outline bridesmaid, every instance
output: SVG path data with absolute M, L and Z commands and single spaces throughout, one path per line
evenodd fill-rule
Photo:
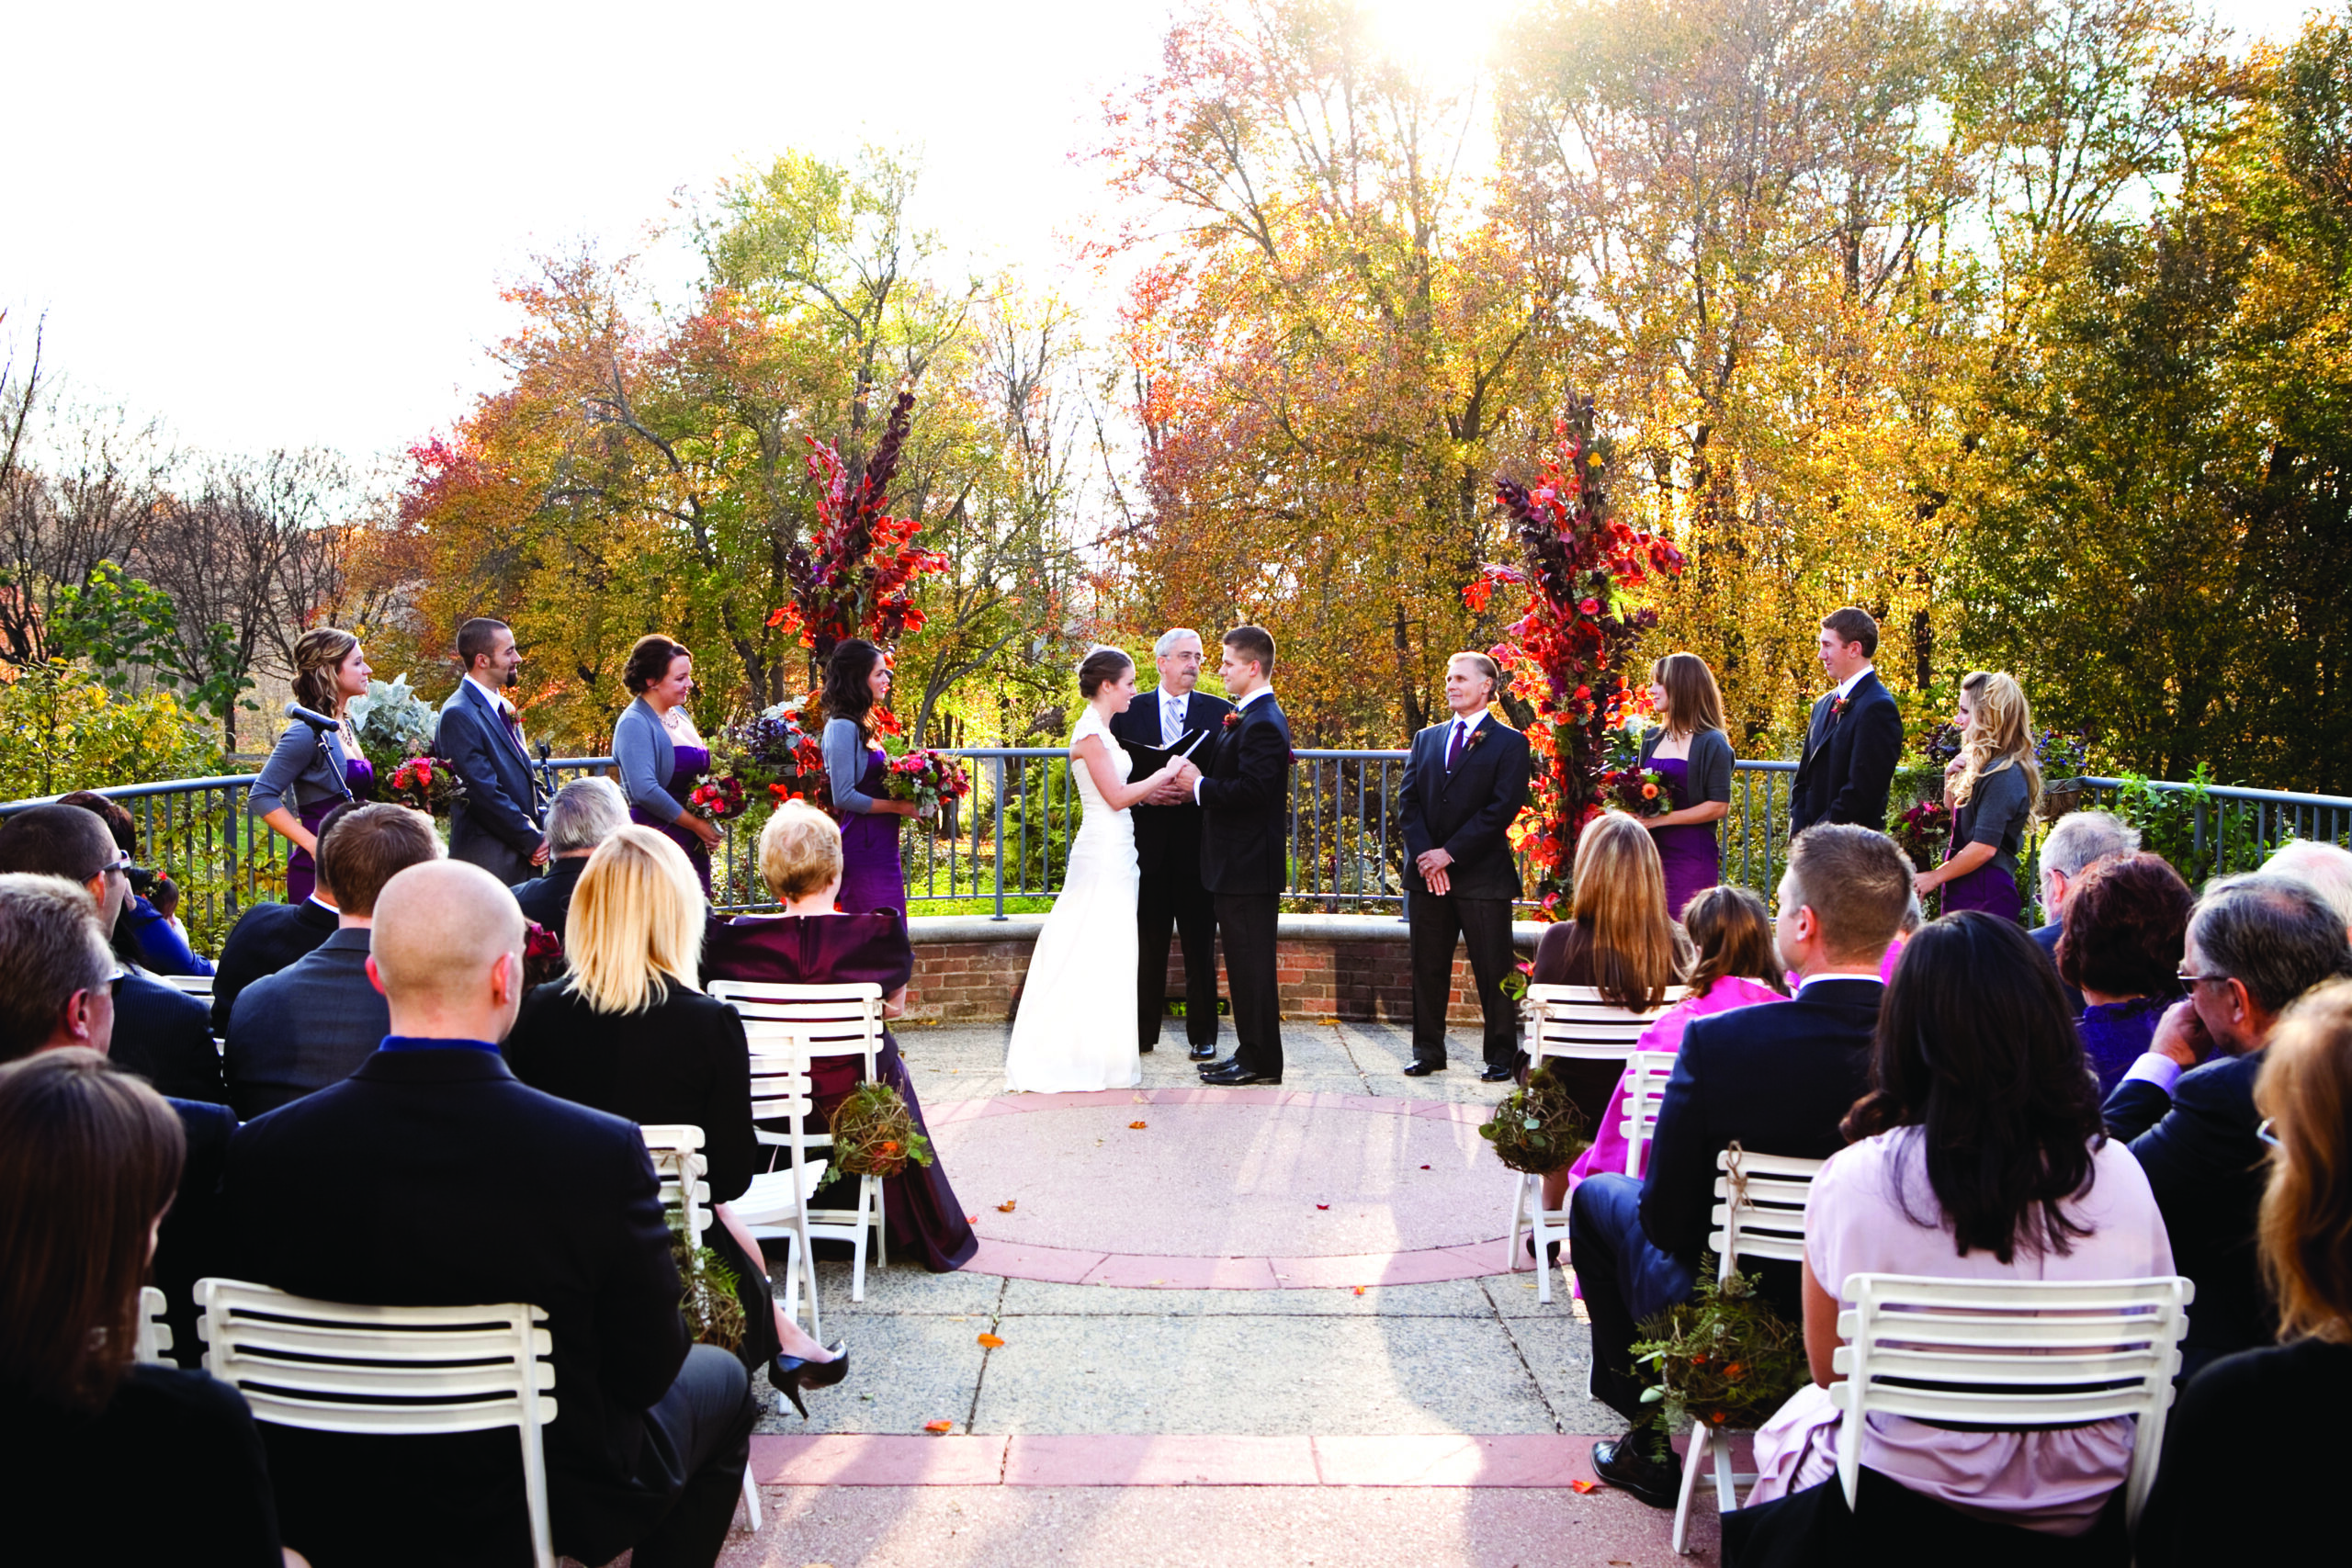
M 1686 905 L 1697 893 L 1720 884 L 1720 858 L 1714 823 L 1729 812 L 1734 757 L 1723 719 L 1723 704 L 1716 681 L 1705 660 L 1689 652 L 1674 652 L 1653 662 L 1649 675 L 1649 694 L 1662 722 L 1645 738 L 1641 763 L 1663 775 L 1673 808 L 1663 815 L 1639 819 L 1654 835 L 1664 874 L 1667 909 L 1679 921 Z
M 323 735 L 303 721 L 294 721 L 283 731 L 248 795 L 247 810 L 293 845 L 288 858 L 286 902 L 304 904 L 315 890 L 316 829 L 336 805 L 371 793 L 375 776 L 344 716 L 350 698 L 367 695 L 372 673 L 357 638 L 346 630 L 318 626 L 303 633 L 296 644 L 292 700 L 307 709 L 336 718 L 338 727 Z
M 1945 800 L 1953 812 L 1949 857 L 1939 867 L 1917 874 L 1917 888 L 1922 897 L 1939 886 L 1945 889 L 1942 914 L 1979 909 L 2013 922 L 2021 919 L 2022 901 L 2018 876 L 2018 854 L 2041 799 L 2041 778 L 2034 749 L 2030 705 L 2017 682 L 2007 672 L 1973 671 L 1963 678 L 1955 721 L 1962 733 L 1962 752 L 1947 769 Z
M 662 634 L 642 637 L 633 647 L 624 668 L 624 686 L 637 697 L 616 723 L 612 750 L 633 821 L 666 834 L 685 852 L 707 900 L 712 891 L 710 852 L 723 841 L 718 826 L 686 809 L 683 798 L 709 767 L 710 754 L 684 705 L 693 686 L 691 653 L 679 643 Z
M 844 866 L 839 908 L 846 914 L 906 908 L 906 890 L 899 849 L 900 818 L 917 814 L 916 803 L 889 799 L 885 784 L 888 756 L 874 736 L 869 716 L 886 700 L 891 685 L 891 671 L 877 648 L 864 639 L 850 638 L 838 645 L 828 663 L 821 693 L 828 718 L 820 741 L 835 814 L 842 831 Z

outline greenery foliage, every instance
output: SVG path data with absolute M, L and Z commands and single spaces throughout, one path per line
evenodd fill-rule
M 215 731 L 170 691 L 129 694 L 85 666 L 55 665 L 10 671 L 0 666 L 0 799 L 17 799 L 150 780 L 210 775 L 219 772 L 222 761 Z
M 1639 1325 L 1642 1337 L 1630 1348 L 1634 1362 L 1656 1380 L 1642 1396 L 1645 1405 L 1654 1406 L 1659 1438 L 1691 1422 L 1749 1429 L 1762 1425 L 1810 1376 L 1801 1332 L 1758 1295 L 1755 1276 L 1737 1272 L 1719 1283 L 1714 1258 L 1702 1256 L 1699 1283 L 1690 1300 L 1672 1306 Z
M 1566 1088 L 1545 1066 L 1531 1071 L 1525 1086 L 1506 1094 L 1479 1131 L 1508 1168 L 1545 1176 L 1567 1168 L 1593 1141 L 1583 1112 L 1569 1097 Z

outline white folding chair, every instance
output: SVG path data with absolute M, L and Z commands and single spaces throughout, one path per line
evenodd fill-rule
M 711 1223 L 707 1158 L 699 1152 L 706 1142 L 702 1128 L 689 1124 L 652 1124 L 639 1127 L 660 1180 L 660 1196 L 665 1211 L 679 1211 L 681 1227 L 687 1238 L 690 1266 L 700 1269 L 699 1253 Z M 762 1527 L 762 1514 L 756 1488 L 747 1466 L 743 1480 L 742 1497 L 749 1529 L 755 1534 Z
M 1981 1281 L 1861 1273 L 1848 1276 L 1839 1294 L 1855 1304 L 1840 1312 L 1834 1369 L 1845 1377 L 1829 1390 L 1843 1416 L 1838 1438 L 1838 1477 L 1849 1508 L 1855 1506 L 1865 1422 L 1871 1414 L 1994 1429 L 2053 1428 L 2130 1416 L 2137 1420 L 2133 1451 L 2125 1483 L 2126 1527 L 2134 1529 L 2160 1455 L 2194 1283 L 2179 1277 L 2081 1282 L 2030 1280 Z
M 214 976 L 154 975 L 153 977 L 175 989 L 209 1003 L 214 997 Z
M 862 1082 L 876 1081 L 876 1055 L 883 1044 L 882 992 L 874 983 L 804 986 L 718 981 L 710 984 L 710 994 L 733 1005 L 743 1018 L 748 1041 L 754 1055 L 801 1056 L 810 1062 L 825 1056 L 857 1055 L 862 1059 Z M 855 1203 L 850 1207 L 809 1210 L 807 1233 L 814 1238 L 847 1241 L 852 1247 L 852 1301 L 863 1303 L 869 1240 L 877 1266 L 888 1267 L 887 1231 L 879 1179 L 867 1175 L 857 1179 Z M 780 1150 L 787 1135 L 762 1129 L 761 1142 Z M 831 1139 L 821 1137 L 809 1146 L 831 1149 Z M 797 1285 L 787 1296 L 797 1303 Z M 814 1272 L 809 1275 L 813 1303 Z M 757 1119 L 770 1119 L 755 1110 Z
M 1661 1008 L 1639 1012 L 1606 1001 L 1595 987 L 1531 985 L 1527 994 L 1526 1051 L 1532 1069 L 1541 1067 L 1546 1057 L 1626 1063 L 1642 1033 L 1669 1007 L 1687 994 L 1687 987 L 1671 987 Z M 1517 1271 L 1521 1228 L 1532 1229 L 1537 1259 L 1547 1259 L 1552 1244 L 1566 1245 L 1568 1218 L 1566 1210 L 1544 1210 L 1542 1201 L 1543 1177 L 1521 1172 L 1516 1180 L 1507 1247 L 1507 1268 Z M 1539 1302 L 1550 1303 L 1552 1265 L 1539 1260 Z
M 542 1433 L 557 1413 L 545 1314 L 525 1303 L 470 1306 L 366 1306 L 306 1299 L 252 1283 L 207 1278 L 197 1284 L 206 1371 L 240 1390 L 258 1421 L 311 1430 L 343 1433 L 440 1435 L 515 1427 L 520 1436 L 534 1558 L 539 1568 L 554 1568 Z
M 1627 1147 L 1623 1174 L 1638 1179 L 1644 1172 L 1644 1155 L 1655 1127 L 1665 1085 L 1671 1076 L 1675 1060 L 1673 1052 L 1636 1050 L 1628 1058 L 1623 1078 L 1625 1091 L 1621 1109 L 1620 1130 Z
M 1737 1271 L 1742 1259 L 1801 1261 L 1804 1255 L 1804 1213 L 1812 1181 L 1826 1161 L 1749 1153 L 1735 1145 L 1717 1155 L 1718 1176 L 1708 1247 L 1717 1255 L 1719 1282 Z M 1729 1439 L 1734 1429 L 1694 1423 L 1685 1457 L 1672 1538 L 1675 1551 L 1685 1555 L 1689 1517 L 1698 1476 L 1712 1446 L 1719 1513 L 1737 1507 L 1737 1487 L 1755 1483 L 1754 1472 L 1734 1473 Z
M 154 1286 L 143 1286 L 134 1358 L 141 1363 L 169 1364 L 166 1353 L 174 1348 L 174 1337 L 166 1317 L 168 1306 L 164 1293 Z
M 808 1057 L 795 1051 L 778 1055 L 775 1048 L 789 1048 L 790 1039 L 770 1035 L 755 1041 L 750 1062 L 754 1121 L 783 1122 L 785 1132 L 761 1131 L 761 1141 L 777 1149 L 786 1159 L 782 1168 L 753 1176 L 750 1188 L 730 1207 L 757 1241 L 783 1241 L 787 1254 L 782 1276 L 786 1316 L 799 1316 L 803 1285 L 807 1288 L 808 1334 L 821 1339 L 817 1273 L 810 1240 L 823 1232 L 812 1222 L 817 1213 L 808 1203 L 831 1168 L 831 1134 L 808 1130 L 813 1108 Z M 835 1226 L 832 1235 L 848 1236 L 847 1228 Z

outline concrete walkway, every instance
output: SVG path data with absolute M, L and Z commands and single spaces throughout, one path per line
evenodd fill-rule
M 1666 1564 L 1671 1517 L 1591 1482 L 1587 1450 L 1622 1423 L 1585 1396 L 1589 1333 L 1557 1275 L 1553 1305 L 1539 1305 L 1532 1272 L 1502 1273 L 1510 1179 L 1475 1132 L 1498 1093 L 1469 1068 L 1408 1080 L 1407 1032 L 1386 1025 L 1286 1023 L 1283 1090 L 1202 1091 L 1180 1043 L 1146 1056 L 1144 1091 L 1081 1098 L 1001 1095 L 1002 1027 L 909 1030 L 899 1039 L 952 1179 L 983 1236 L 982 1257 L 958 1274 L 869 1269 L 865 1302 L 851 1303 L 846 1267 L 824 1265 L 825 1335 L 848 1338 L 856 1360 L 849 1382 L 763 1421 L 752 1458 L 767 1516 L 760 1534 L 731 1538 L 728 1564 Z M 1692 1526 L 1697 1562 L 1713 1561 L 1717 1529 L 1709 1506 Z M 1476 1063 L 1476 1040 L 1456 1036 L 1453 1059 Z

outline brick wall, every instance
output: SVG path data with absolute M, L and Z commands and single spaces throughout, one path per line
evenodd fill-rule
M 1410 1022 L 1411 1008 L 1408 944 L 1403 925 L 1385 917 L 1284 916 L 1277 939 L 1277 976 L 1284 1018 Z M 916 966 L 909 990 L 907 1019 L 933 1022 L 1005 1021 L 1012 1017 L 1041 916 L 994 922 L 960 919 L 913 919 Z M 1476 1025 L 1480 1016 L 1466 957 L 1457 949 L 1448 1020 L 1457 1025 Z M 1183 995 L 1184 972 L 1181 951 L 1170 945 L 1168 994 L 1176 998 Z M 1539 926 L 1522 925 L 1516 933 L 1521 957 L 1531 954 Z M 1220 994 L 1227 992 L 1220 954 Z

